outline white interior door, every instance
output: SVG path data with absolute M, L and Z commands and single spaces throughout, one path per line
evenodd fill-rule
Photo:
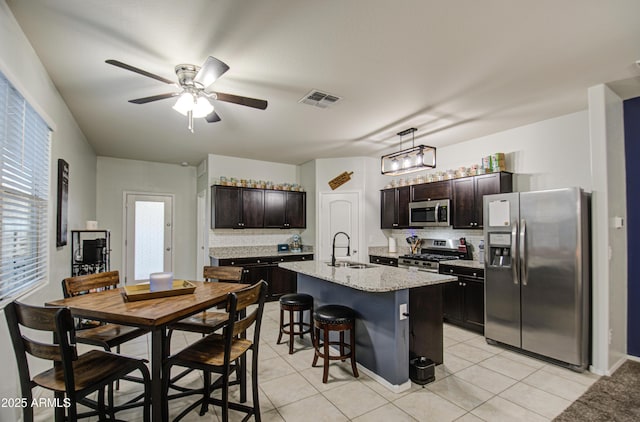
M 339 235 L 336 239 L 336 247 L 335 254 L 336 258 L 359 261 L 361 255 L 361 243 L 360 236 L 361 230 L 359 222 L 363 220 L 360 217 L 359 192 L 336 193 L 328 192 L 320 194 L 319 240 L 320 260 L 330 260 L 332 252 L 332 243 L 334 235 L 338 232 L 344 232 L 348 234 L 350 239 L 351 253 L 351 257 L 346 257 L 346 252 L 347 240 L 343 235 Z
M 172 195 L 165 195 L 125 193 L 125 229 L 124 244 L 126 273 L 125 278 L 125 283 L 130 284 L 148 280 L 151 273 L 158 272 L 171 272 L 173 261 L 173 246 Z

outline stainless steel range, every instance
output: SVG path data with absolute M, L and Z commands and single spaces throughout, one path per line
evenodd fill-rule
M 403 268 L 415 268 L 420 271 L 425 271 L 438 273 L 439 268 L 439 262 L 441 261 L 467 258 L 467 252 L 458 250 L 460 243 L 458 239 L 422 239 L 421 250 L 419 254 L 409 254 L 400 256 L 398 260 L 398 267 Z

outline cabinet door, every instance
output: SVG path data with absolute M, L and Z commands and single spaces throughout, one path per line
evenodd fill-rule
M 453 228 L 474 228 L 476 212 L 474 177 L 469 177 L 467 178 L 453 180 L 452 188 Z
M 260 228 L 264 227 L 264 190 L 258 189 L 242 189 L 242 227 L 247 228 Z
M 285 227 L 286 222 L 285 217 L 286 204 L 287 200 L 286 193 L 283 191 L 267 190 L 264 194 L 264 228 L 280 228 Z
M 381 228 L 386 229 L 397 228 L 397 222 L 395 217 L 396 213 L 396 189 L 386 189 L 381 191 Z
M 306 228 L 306 192 L 287 192 L 286 198 L 286 209 L 285 211 L 287 228 Z
M 241 189 L 236 187 L 214 186 L 212 190 L 211 223 L 211 228 L 234 228 L 241 227 L 242 207 L 242 202 Z
M 272 267 L 269 284 L 269 293 L 270 299 L 276 299 L 285 294 L 297 292 L 297 273 L 278 267 Z
M 410 187 L 406 186 L 397 189 L 397 198 L 396 219 L 398 228 L 409 228 L 409 214 L 410 192 Z
M 463 288 L 460 281 L 446 283 L 443 288 L 443 317 L 448 320 L 459 324 L 463 322 Z
M 269 284 L 270 278 L 271 267 L 267 266 L 258 266 L 254 267 L 246 267 L 244 270 L 244 283 L 255 284 L 261 280 L 265 280 Z
M 443 181 L 414 185 L 411 187 L 412 191 L 412 201 L 422 201 L 440 199 L 451 199 L 451 184 L 449 180 Z
M 482 330 L 484 333 L 484 283 L 464 278 L 460 278 L 460 279 L 464 285 L 464 301 L 465 313 L 464 318 L 466 325 L 475 330 Z
M 494 174 L 475 176 L 475 208 L 476 212 L 475 219 L 475 223 L 474 227 L 483 227 L 483 195 L 496 194 L 501 192 L 501 183 L 500 173 L 494 173 Z

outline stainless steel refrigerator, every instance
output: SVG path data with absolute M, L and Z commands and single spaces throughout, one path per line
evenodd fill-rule
M 578 187 L 554 190 L 488 195 L 484 196 L 483 211 L 485 250 L 485 337 L 489 340 L 505 344 L 538 355 L 552 359 L 575 370 L 583 370 L 589 365 L 590 320 L 590 237 L 589 196 Z

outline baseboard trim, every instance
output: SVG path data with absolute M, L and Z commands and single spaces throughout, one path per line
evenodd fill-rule
M 409 380 L 402 384 L 398 385 L 392 384 L 388 381 L 365 367 L 358 363 L 357 365 L 358 371 L 362 372 L 371 378 L 391 391 L 395 393 L 399 393 L 407 391 L 411 388 L 411 381 Z

